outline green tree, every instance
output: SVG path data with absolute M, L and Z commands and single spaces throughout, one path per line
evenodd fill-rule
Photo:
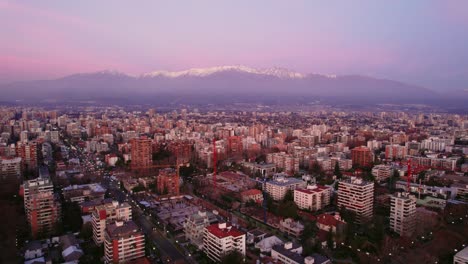
M 89 223 L 84 224 L 81 229 L 79 236 L 86 241 L 88 241 L 92 238 L 93 234 L 93 228 L 91 222 L 87 222 Z
M 334 173 L 337 178 L 337 179 L 341 179 L 342 177 L 343 176 L 339 166 L 339 164 L 337 161 L 335 164 Z
M 81 216 L 81 209 L 79 205 L 75 202 L 64 202 L 62 205 L 62 216 L 63 220 L 62 222 L 64 231 L 69 231 L 76 232 L 81 230 L 82 224 L 83 222 Z
M 294 201 L 294 194 L 293 190 L 287 190 L 287 191 L 283 199 L 283 202 Z
M 234 250 L 224 255 L 221 259 L 220 263 L 227 264 L 235 264 L 244 263 L 244 256 L 239 252 Z
M 145 190 L 145 187 L 143 185 L 139 184 L 140 185 L 135 186 L 132 190 L 133 193 L 137 193 Z

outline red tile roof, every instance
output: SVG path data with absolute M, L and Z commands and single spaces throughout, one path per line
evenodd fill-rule
M 317 222 L 324 225 L 329 226 L 334 226 L 336 227 L 339 223 L 343 223 L 345 222 L 336 219 L 334 215 L 326 214 L 322 214 L 317 216 Z
M 213 224 L 211 225 L 206 227 L 209 232 L 219 238 L 223 238 L 231 236 L 234 237 L 238 237 L 244 235 L 244 233 L 235 228 L 230 225 L 225 225 L 228 227 L 227 228 L 221 229 L 219 228 L 219 224 Z M 229 226 L 230 227 L 232 228 L 229 229 Z
M 317 185 L 317 188 L 313 189 L 309 189 L 301 188 L 296 189 L 297 191 L 305 193 L 310 194 L 321 192 L 324 190 L 329 189 L 329 187 L 321 186 L 322 185 Z
M 243 191 L 241 194 L 241 196 L 249 196 L 262 194 L 262 191 L 261 191 L 257 189 L 251 189 L 249 190 Z

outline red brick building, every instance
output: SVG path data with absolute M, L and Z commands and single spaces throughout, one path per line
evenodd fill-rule
M 167 195 L 171 195 L 175 196 L 179 195 L 179 178 L 175 170 L 171 168 L 167 168 L 159 171 L 159 174 L 157 178 L 157 188 L 159 193 Z
M 131 167 L 135 169 L 135 168 L 139 169 L 144 168 L 150 168 L 152 164 L 152 140 L 146 137 L 139 137 L 141 138 L 133 139 L 131 141 Z
M 373 161 L 372 154 L 371 150 L 367 147 L 361 146 L 362 147 L 357 147 L 351 150 L 353 167 L 354 166 L 369 166 L 372 162 Z

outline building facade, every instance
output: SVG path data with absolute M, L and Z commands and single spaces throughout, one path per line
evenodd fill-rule
M 128 221 L 124 222 L 118 221 L 107 226 L 105 233 L 104 254 L 105 263 L 125 263 L 129 261 L 145 257 L 145 237 L 143 233 L 133 221 Z
M 371 219 L 373 215 L 374 193 L 374 182 L 367 182 L 361 179 L 351 177 L 351 178 L 339 182 L 338 189 L 338 207 L 344 207 L 348 210 L 353 211 L 356 215 L 356 222 L 361 223 Z
M 402 236 L 410 236 L 414 233 L 416 221 L 416 197 L 407 193 L 399 193 L 391 197 L 390 220 L 390 228 L 394 231 Z
M 308 210 L 315 211 L 319 210 L 330 204 L 331 188 L 329 187 L 318 185 L 310 185 L 305 188 L 294 189 L 294 201 L 299 208 Z
M 53 190 L 53 184 L 49 178 L 38 178 L 24 182 L 23 186 L 24 198 L 24 205 L 27 218 L 30 225 L 33 237 L 37 237 L 38 235 L 51 233 L 54 229 L 60 218 L 60 204 L 54 195 Z
M 119 204 L 116 200 L 111 203 L 107 203 L 102 205 L 96 206 L 92 214 L 93 238 L 94 242 L 98 245 L 102 244 L 104 240 L 105 231 L 108 225 L 113 223 L 116 221 L 129 221 L 132 219 L 132 215 L 131 206 L 127 203 Z
M 229 252 L 236 251 L 245 256 L 246 252 L 246 236 L 245 234 L 229 224 L 225 223 L 220 223 L 218 224 L 213 224 L 208 226 L 204 228 L 203 243 L 203 250 L 207 255 L 210 259 L 216 262 L 220 262 L 223 256 Z

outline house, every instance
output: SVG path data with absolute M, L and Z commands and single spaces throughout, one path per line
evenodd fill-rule
M 80 258 L 84 254 L 77 240 L 73 234 L 68 234 L 60 237 L 60 244 L 62 248 L 62 256 L 66 263 L 78 263 L 78 262 Z
M 253 201 L 260 204 L 261 203 L 263 202 L 263 195 L 261 190 L 255 189 L 251 189 L 241 192 L 241 199 L 243 203 L 246 203 L 250 201 Z
M 278 245 L 282 245 L 284 243 L 282 240 L 275 236 L 270 236 L 263 239 L 255 244 L 255 248 L 259 249 L 261 253 L 270 253 L 273 247 L 274 246 Z
M 321 214 L 317 216 L 316 224 L 319 229 L 327 232 L 331 232 L 330 231 L 334 234 L 338 232 L 339 233 L 341 232 L 346 224 L 347 223 L 343 220 L 342 220 L 339 214 L 340 213 L 337 213 L 333 215 L 331 214 Z

